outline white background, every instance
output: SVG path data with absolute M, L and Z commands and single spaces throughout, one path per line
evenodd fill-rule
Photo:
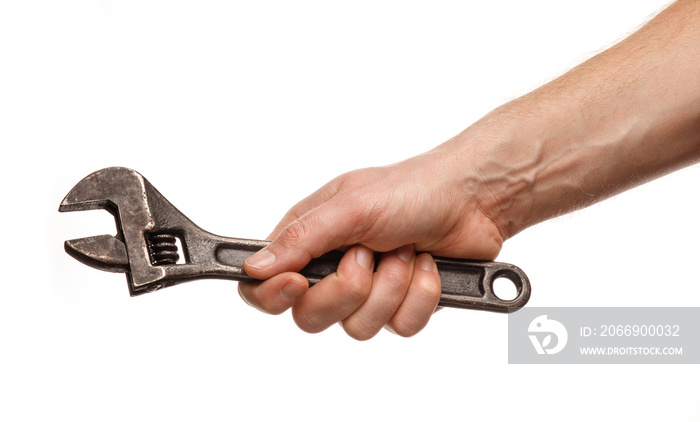
M 437 314 L 421 334 L 406 340 L 384 332 L 369 342 L 355 342 L 335 326 L 316 336 L 298 331 L 288 313 L 278 317 L 260 314 L 239 300 L 234 281 L 199 281 L 130 299 L 124 275 L 99 272 L 76 262 L 62 251 L 64 239 L 115 232 L 112 216 L 101 211 L 59 214 L 56 207 L 71 187 L 90 172 L 112 165 L 130 166 L 145 175 L 172 203 L 203 228 L 221 235 L 263 239 L 289 207 L 333 177 L 356 168 L 393 163 L 431 148 L 462 130 L 491 109 L 547 81 L 628 34 L 664 6 L 664 0 L 434 2 L 380 1 L 331 2 L 319 1 L 6 1 L 0 7 L 0 127 L 2 176 L 0 322 L 0 420 L 336 420 L 399 420 L 560 419 L 697 420 L 700 416 L 700 368 L 696 366 L 544 366 L 507 364 L 507 319 L 505 315 L 447 309 Z M 499 259 L 523 267 L 533 283 L 531 306 L 700 306 L 698 169 L 697 165 L 593 207 L 531 228 L 507 242 Z

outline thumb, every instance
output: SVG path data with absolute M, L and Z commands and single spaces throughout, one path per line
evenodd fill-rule
M 312 259 L 343 246 L 356 243 L 351 240 L 355 225 L 349 218 L 346 211 L 342 211 L 344 207 L 332 206 L 332 202 L 328 202 L 311 210 L 287 225 L 268 246 L 246 259 L 243 266 L 246 273 L 255 278 L 264 280 L 283 272 L 298 272 Z

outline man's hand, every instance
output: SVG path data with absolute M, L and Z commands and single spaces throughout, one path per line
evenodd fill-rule
M 431 151 L 395 165 L 352 172 L 339 177 L 292 208 L 271 234 L 272 244 L 246 261 L 243 269 L 254 278 L 270 279 L 258 285 L 239 284 L 242 297 L 263 311 L 279 313 L 291 307 L 297 324 L 306 331 L 318 332 L 339 321 L 350 335 L 361 340 L 372 337 L 384 325 L 400 335 L 412 335 L 424 327 L 439 301 L 440 279 L 430 254 L 415 256 L 415 250 L 459 258 L 495 259 L 505 239 L 534 224 L 593 203 L 644 182 L 700 160 L 700 0 L 679 0 L 632 36 L 540 88 L 497 109 L 454 138 Z M 309 290 L 306 280 L 296 272 L 312 259 L 334 249 L 349 248 L 336 273 Z M 374 274 L 372 250 L 384 253 Z
M 240 293 L 248 303 L 266 312 L 280 313 L 291 307 L 296 323 L 307 332 L 319 332 L 339 321 L 349 335 L 357 339 L 370 339 L 384 326 L 403 337 L 413 335 L 424 327 L 435 310 L 440 297 L 441 285 L 436 266 L 430 254 L 424 253 L 416 256 L 416 250 L 447 256 L 494 259 L 500 250 L 503 239 L 498 229 L 482 211 L 475 199 L 478 193 L 468 191 L 474 184 L 466 183 L 465 171 L 459 168 L 449 171 L 447 163 L 451 160 L 438 150 L 392 166 L 355 171 L 339 177 L 293 207 L 281 221 L 270 236 L 273 241 L 269 246 L 245 262 L 244 269 L 250 276 L 268 280 L 258 285 L 240 283 Z M 308 292 L 308 282 L 297 272 L 313 258 L 335 249 L 347 249 L 336 273 L 324 279 Z M 383 252 L 375 273 L 373 251 Z

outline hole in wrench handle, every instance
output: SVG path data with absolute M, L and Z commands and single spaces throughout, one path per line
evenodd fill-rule
M 496 312 L 511 312 L 524 306 L 530 298 L 530 283 L 524 272 L 519 268 L 511 264 L 488 261 L 479 261 L 438 257 L 434 257 L 441 277 L 442 291 L 439 306 L 469 309 L 475 309 Z M 325 277 L 335 272 L 343 255 L 341 251 L 333 251 L 313 260 L 299 272 L 306 277 L 312 286 Z M 223 264 L 242 268 L 243 261 L 260 248 L 254 247 L 243 249 L 239 247 L 233 248 L 221 247 L 217 252 L 217 260 Z M 498 278 L 506 278 L 512 281 L 517 290 L 516 297 L 511 300 L 502 300 L 494 293 L 493 282 Z M 258 281 L 249 277 L 242 277 L 238 280 L 247 282 Z M 375 257 L 375 270 L 381 254 L 377 253 Z
M 464 260 L 440 257 L 434 257 L 441 277 L 442 291 L 439 306 L 444 306 L 468 309 L 476 309 L 504 313 L 516 311 L 524 306 L 528 302 L 531 292 L 531 288 L 528 277 L 521 269 L 511 264 L 491 261 Z M 494 293 L 494 281 L 499 278 L 508 278 L 514 285 L 517 292 L 515 297 L 510 300 L 503 300 Z

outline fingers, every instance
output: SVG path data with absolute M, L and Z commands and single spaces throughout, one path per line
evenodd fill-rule
M 277 315 L 282 313 L 288 309 L 308 290 L 309 286 L 307 280 L 299 274 L 295 273 L 282 273 L 263 282 L 255 282 L 251 283 L 243 282 L 239 282 L 238 287 L 239 293 L 245 302 L 257 309 L 264 312 Z
M 368 298 L 358 310 L 342 322 L 343 329 L 352 337 L 358 340 L 365 340 L 374 336 L 384 327 L 396 334 L 406 337 L 413 336 L 423 329 L 436 309 L 441 293 L 441 283 L 437 268 L 431 255 L 425 254 L 415 257 L 413 247 L 408 245 L 383 256 L 373 280 L 372 289 Z
M 297 325 L 303 330 L 310 333 L 317 333 L 348 317 L 363 304 L 369 295 L 372 288 L 372 284 L 374 261 L 374 254 L 369 248 L 357 245 L 346 252 L 340 263 L 336 272 L 324 278 L 298 300 L 292 309 L 292 314 Z
M 374 336 L 389 322 L 400 306 L 406 296 L 411 280 L 415 258 L 413 245 L 406 245 L 396 250 L 383 254 L 376 272 L 373 277 L 372 288 L 366 301 L 351 315 L 341 322 L 342 327 L 350 336 L 358 340 L 365 340 Z
M 413 276 L 406 296 L 402 304 L 386 326 L 388 330 L 405 337 L 415 335 L 424 328 L 435 311 L 439 302 L 441 294 L 441 282 L 437 267 L 431 255 L 426 253 L 416 257 Z
M 279 314 L 291 307 L 294 320 L 301 329 L 310 333 L 318 333 L 339 322 L 348 335 L 358 340 L 366 340 L 373 337 L 384 327 L 396 334 L 406 337 L 414 335 L 423 329 L 436 309 L 440 299 L 441 285 L 437 267 L 431 255 L 425 254 L 416 257 L 413 246 L 408 245 L 384 254 L 374 273 L 374 252 L 360 244 L 349 249 L 343 257 L 335 273 L 325 278 L 310 290 L 306 278 L 296 273 L 282 273 L 261 283 L 239 283 L 240 296 L 250 305 L 266 313 Z
M 405 337 L 414 335 L 425 327 L 436 308 L 440 298 L 441 288 L 439 273 L 432 257 L 428 253 L 415 257 L 413 246 L 409 245 L 383 255 L 376 272 L 372 274 L 373 262 L 373 252 L 364 246 L 356 246 L 350 249 L 341 261 L 336 273 L 324 279 L 303 295 L 293 307 L 292 311 L 296 324 L 305 332 L 318 333 L 339 321 L 349 336 L 359 340 L 365 340 L 373 337 L 386 325 L 390 331 Z
M 328 202 L 315 208 L 288 224 L 268 246 L 244 261 L 244 271 L 256 279 L 267 279 L 277 274 L 290 271 L 298 271 L 302 268 L 313 258 L 321 256 L 325 252 L 336 249 L 344 245 L 353 243 L 346 237 L 353 233 L 353 224 L 343 210 L 346 207 L 330 206 Z

